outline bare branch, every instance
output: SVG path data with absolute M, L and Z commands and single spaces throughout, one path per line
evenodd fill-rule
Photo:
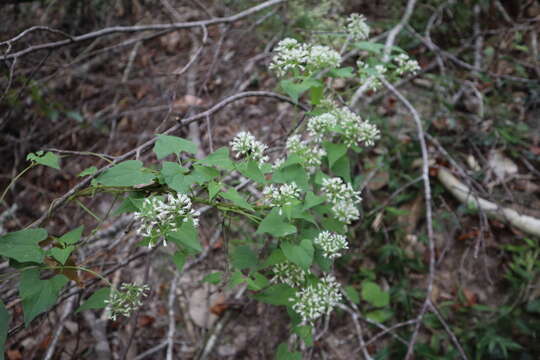
M 116 33 L 131 33 L 144 31 L 171 30 L 183 29 L 227 23 L 235 22 L 252 14 L 281 3 L 286 0 L 270 0 L 261 4 L 248 9 L 231 16 L 206 20 L 183 22 L 164 24 L 140 25 L 134 26 L 116 26 L 102 29 L 81 35 L 77 36 L 71 36 L 69 39 L 32 46 L 12 54 L 0 56 L 0 60 L 6 60 L 16 58 L 39 50 L 50 49 L 50 50 L 70 44 L 81 42 Z M 24 32 L 0 44 L 1 45 L 7 45 L 10 47 L 13 42 L 25 35 Z

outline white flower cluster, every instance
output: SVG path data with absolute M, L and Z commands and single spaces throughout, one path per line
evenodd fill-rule
M 345 184 L 341 178 L 334 177 L 336 178 L 331 178 L 323 179 L 322 191 L 327 200 L 332 204 L 332 211 L 338 220 L 343 223 L 348 224 L 358 219 L 360 215 L 358 208 L 354 206 L 362 200 L 359 193 L 354 190 L 350 184 Z
M 264 152 L 267 148 L 267 145 L 264 144 L 256 139 L 250 132 L 242 131 L 237 134 L 229 144 L 236 153 L 236 158 L 243 156 L 250 159 L 260 163 L 261 164 L 268 161 L 268 156 L 264 156 Z
M 118 315 L 128 316 L 133 311 L 139 308 L 142 304 L 141 297 L 148 296 L 144 293 L 150 290 L 149 285 L 139 285 L 127 283 L 123 283 L 120 290 L 115 289 L 111 289 L 109 299 L 105 300 L 105 302 L 108 306 L 107 310 L 108 312 L 108 316 L 111 320 L 115 321 Z
M 421 70 L 421 69 L 418 63 L 415 59 L 411 59 L 407 54 L 402 53 L 395 57 L 394 60 L 397 64 L 396 74 L 398 75 L 402 75 L 409 72 L 413 73 L 413 74 Z
M 367 121 L 363 121 L 361 117 L 350 110 L 346 107 L 342 107 L 334 112 L 338 120 L 338 122 L 344 137 L 344 143 L 349 147 L 359 143 L 362 143 L 367 146 L 372 146 L 379 137 L 379 131 L 376 126 Z
M 285 184 L 278 186 L 274 185 L 266 186 L 263 190 L 263 194 L 265 198 L 265 203 L 272 207 L 281 207 L 289 205 L 292 205 L 300 199 L 300 190 L 294 181 L 289 184 Z M 280 211 L 281 214 L 281 208 Z
M 324 139 L 326 134 L 330 133 L 337 125 L 337 118 L 331 113 L 324 113 L 309 119 L 307 126 L 307 130 L 310 136 L 316 141 L 320 142 Z
M 354 13 L 347 18 L 347 31 L 353 40 L 364 40 L 368 38 L 370 30 L 369 26 L 366 22 L 365 16 Z
M 348 248 L 348 244 L 347 240 L 345 236 L 334 233 L 327 231 L 323 231 L 314 239 L 314 243 L 322 248 L 325 257 L 332 259 L 336 258 L 340 256 L 340 251 Z
M 336 108 L 326 113 L 314 117 L 309 120 L 307 126 L 307 130 L 310 136 L 316 141 L 320 142 L 327 137 L 331 137 L 337 132 L 343 135 L 343 142 L 349 147 L 361 143 L 367 146 L 372 146 L 379 137 L 379 131 L 376 126 L 367 121 L 365 121 L 359 116 L 346 107 Z
M 340 54 L 329 47 L 320 45 L 312 45 L 301 43 L 294 39 L 290 38 L 286 38 L 278 43 L 275 49 L 275 54 L 269 66 L 270 70 L 274 71 L 280 78 L 289 72 L 306 73 L 310 74 L 328 68 L 338 68 L 342 60 Z
M 141 222 L 136 232 L 142 236 L 152 238 L 149 247 L 156 244 L 157 238 L 164 235 L 168 232 L 172 232 L 177 231 L 182 224 L 190 220 L 193 222 L 194 226 L 198 226 L 199 220 L 199 211 L 193 210 L 191 200 L 186 194 L 175 194 L 177 195 L 168 194 L 165 202 L 159 197 L 146 198 L 143 202 L 141 210 L 135 213 L 135 219 Z
M 326 155 L 326 151 L 324 149 L 317 145 L 310 146 L 307 141 L 302 141 L 299 135 L 293 135 L 287 140 L 286 147 L 288 153 L 297 155 L 310 173 L 312 173 L 319 169 L 322 162 L 322 158 Z
M 297 265 L 288 261 L 286 262 L 279 263 L 273 266 L 272 269 L 274 276 L 271 280 L 272 283 L 283 283 L 288 285 L 292 287 L 301 287 L 304 283 L 308 272 Z
M 379 78 L 384 76 L 387 73 L 388 69 L 384 64 L 378 64 L 374 66 L 371 66 L 359 59 L 357 62 L 357 65 L 360 77 L 360 81 L 366 84 L 368 90 L 376 91 L 382 87 L 382 83 Z
M 296 293 L 295 297 L 290 300 L 293 302 L 292 309 L 301 316 L 303 322 L 312 322 L 324 314 L 329 314 L 333 308 L 335 306 L 342 300 L 342 296 L 339 284 L 332 275 L 327 275 L 327 276 L 318 281 L 315 285 L 309 285 Z

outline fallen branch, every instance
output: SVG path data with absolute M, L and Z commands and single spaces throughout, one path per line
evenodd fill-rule
M 480 209 L 490 216 L 501 221 L 506 221 L 522 231 L 535 236 L 540 236 L 540 219 L 521 214 L 510 208 L 500 206 L 487 200 L 473 195 L 470 189 L 456 178 L 451 173 L 448 169 L 441 167 L 438 171 L 438 178 L 445 188 L 448 190 L 461 202 Z

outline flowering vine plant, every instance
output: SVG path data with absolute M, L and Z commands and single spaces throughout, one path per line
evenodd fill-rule
M 352 240 L 348 227 L 360 218 L 361 193 L 352 182 L 351 158 L 376 142 L 380 136 L 378 128 L 344 104 L 331 85 L 333 79 L 340 78 L 367 83 L 375 90 L 380 86 L 379 76 L 399 76 L 418 69 L 418 64 L 401 51 L 386 62 L 382 62 L 382 47 L 367 41 L 370 29 L 363 16 L 354 14 L 350 17 L 345 26 L 346 44 L 361 50 L 356 68 L 343 66 L 342 54 L 330 46 L 303 42 L 287 37 L 277 44 L 269 68 L 280 80 L 280 87 L 297 104 L 303 97 L 309 104 L 306 120 L 295 125 L 295 130 L 284 143 L 281 151 L 273 151 L 248 131 L 241 131 L 230 141 L 229 146 L 218 149 L 203 159 L 195 159 L 196 145 L 188 140 L 168 135 L 158 135 L 153 150 L 161 164 L 158 170 L 143 167 L 141 161 L 129 160 L 115 165 L 92 180 L 91 186 L 73 195 L 73 199 L 104 191 L 123 192 L 127 194 L 117 213 L 133 213 L 136 232 L 141 245 L 151 247 L 174 246 L 173 261 L 181 271 L 187 259 L 204 250 L 198 240 L 198 225 L 204 221 L 203 207 L 215 208 L 225 216 L 246 218 L 249 226 L 256 230 L 245 246 L 231 246 L 229 270 L 219 276 L 219 280 L 233 287 L 244 283 L 253 299 L 286 308 L 292 322 L 292 329 L 308 346 L 312 344 L 313 328 L 322 317 L 328 316 L 343 299 L 344 289 L 334 272 L 334 262 L 346 253 Z M 45 247 L 43 241 L 48 237 L 45 229 L 29 229 L 7 234 L 0 238 L 0 255 L 9 258 L 21 271 L 20 291 L 26 324 L 51 307 L 68 280 L 62 270 L 92 271 L 77 265 L 73 251 L 80 245 L 83 228 L 79 227 L 59 238 L 55 238 Z M 151 289 L 145 284 L 121 284 L 117 289 L 98 273 L 106 285 L 89 297 L 79 310 L 103 308 L 112 320 L 129 315 L 143 303 L 143 298 Z M 39 164 L 54 167 L 58 165 L 56 154 L 29 154 L 32 166 Z M 260 197 L 243 193 L 243 185 L 251 183 Z M 46 280 L 40 279 L 40 272 L 53 269 L 58 274 Z M 81 175 L 86 176 L 94 173 L 95 169 L 86 169 Z M 230 181 L 230 173 L 238 175 L 235 182 Z M 165 160 L 175 155 L 175 162 Z

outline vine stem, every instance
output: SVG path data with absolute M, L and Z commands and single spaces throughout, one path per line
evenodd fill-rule
M 16 176 L 12 180 L 8 185 L 0 197 L 0 203 L 3 201 L 5 196 L 12 185 L 14 185 L 15 182 L 28 171 L 37 165 L 35 162 L 32 162 L 29 166 L 24 169 Z

